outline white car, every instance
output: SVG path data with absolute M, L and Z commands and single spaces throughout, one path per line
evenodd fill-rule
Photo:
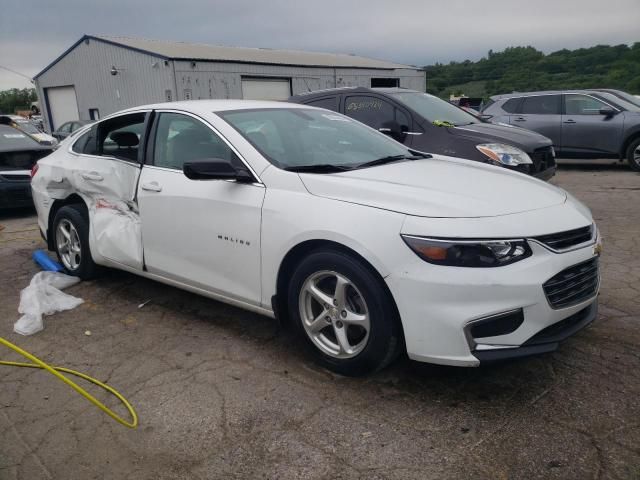
M 563 190 L 520 173 L 465 160 L 419 154 L 360 123 L 333 112 L 307 106 L 275 102 L 208 100 L 149 105 L 117 113 L 79 132 L 54 153 L 39 161 L 32 183 L 40 230 L 69 272 L 85 279 L 94 275 L 98 265 L 118 268 L 269 316 L 288 319 L 323 365 L 342 374 L 360 375 L 383 367 L 404 350 L 415 360 L 450 365 L 466 366 L 553 350 L 559 342 L 594 320 L 597 311 L 599 236 L 589 210 Z

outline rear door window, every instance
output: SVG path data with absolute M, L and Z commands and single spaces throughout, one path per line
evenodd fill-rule
M 146 113 L 142 112 L 119 116 L 105 121 L 98 125 L 97 151 L 98 155 L 116 158 L 137 163 L 144 130 Z
M 368 96 L 348 96 L 345 102 L 345 114 L 350 117 L 355 119 L 369 126 L 377 129 L 386 126 L 395 121 L 395 108 L 391 103 L 378 97 Z
M 508 113 L 516 113 L 520 104 L 522 100 L 522 98 L 512 98 L 508 100 L 502 105 L 502 110 L 503 110 Z
M 522 102 L 521 111 L 522 114 L 551 115 L 559 115 L 561 112 L 561 95 L 539 95 L 535 96 L 525 97 Z
M 305 103 L 308 105 L 315 107 L 322 108 L 330 110 L 337 112 L 339 111 L 338 106 L 338 96 L 330 96 L 332 97 L 327 97 L 316 99 Z

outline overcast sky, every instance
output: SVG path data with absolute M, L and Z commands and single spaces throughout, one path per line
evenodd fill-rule
M 350 53 L 402 63 L 420 65 L 468 59 L 477 60 L 490 50 L 499 51 L 508 46 L 531 45 L 545 52 L 604 44 L 632 43 L 640 40 L 640 0 L 318 0 L 144 0 L 3 0 L 0 10 L 0 65 L 33 76 L 84 34 L 120 35 L 236 46 L 281 48 Z M 29 81 L 0 68 L 0 89 L 29 86 Z

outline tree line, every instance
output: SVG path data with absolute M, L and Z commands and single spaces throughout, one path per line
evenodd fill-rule
M 520 91 L 551 90 L 587 88 L 614 88 L 640 95 L 640 42 L 636 42 L 632 46 L 624 45 L 609 46 L 603 45 L 573 50 L 564 49 L 546 55 L 542 52 L 530 46 L 509 47 L 499 53 L 489 50 L 488 55 L 475 62 L 469 60 L 425 66 L 428 92 L 447 99 L 450 94 L 488 97 L 492 95 Z
M 17 110 L 29 110 L 32 102 L 37 101 L 37 96 L 34 88 L 26 88 L 20 89 L 14 88 L 8 90 L 0 91 L 0 113 L 8 114 L 12 114 Z

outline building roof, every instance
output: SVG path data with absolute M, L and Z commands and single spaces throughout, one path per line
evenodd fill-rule
M 344 54 L 262 48 L 236 47 L 158 40 L 119 36 L 85 35 L 34 77 L 39 77 L 80 43 L 86 39 L 100 41 L 171 60 L 209 61 L 262 64 L 315 67 L 327 67 L 377 69 L 404 69 L 421 70 L 417 67 L 400 64 L 348 54 Z

